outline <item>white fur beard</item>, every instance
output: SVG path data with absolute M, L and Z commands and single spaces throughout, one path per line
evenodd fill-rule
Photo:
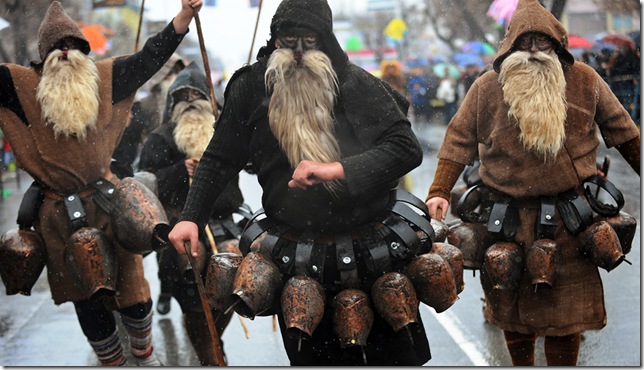
M 271 55 L 265 77 L 266 85 L 271 95 L 268 114 L 270 127 L 285 153 L 293 169 L 303 160 L 308 160 L 325 163 L 334 162 L 340 160 L 340 150 L 335 135 L 333 111 L 337 88 L 337 79 L 330 60 L 323 52 L 312 50 L 305 52 L 302 58 L 303 66 L 296 66 L 292 49 L 276 49 Z M 339 184 L 335 182 L 323 184 L 332 192 Z
M 499 77 L 499 81 L 503 86 L 504 100 L 509 106 L 508 117 L 516 119 L 521 132 L 520 139 L 525 148 L 535 152 L 546 160 L 550 158 L 555 158 L 565 141 L 565 123 L 567 115 L 566 88 L 566 82 L 561 64 L 557 57 L 539 52 L 534 54 L 518 51 L 513 53 L 504 60 Z
M 201 99 L 190 103 L 186 102 L 178 102 L 173 109 L 171 119 L 176 125 L 173 131 L 173 136 L 176 144 L 179 149 L 186 154 L 187 158 L 191 158 L 200 159 L 207 147 L 214 133 L 214 126 L 215 118 L 212 112 L 211 104 L 207 100 Z M 195 107 L 196 109 L 185 110 L 190 107 Z
M 87 131 L 96 127 L 100 100 L 98 92 L 99 77 L 97 68 L 92 60 L 78 50 L 69 50 L 67 62 L 62 60 L 62 51 L 54 50 L 47 58 L 43 67 L 42 76 L 37 88 L 36 97 L 42 109 L 42 117 L 45 123 L 52 126 L 56 136 L 75 137 L 82 140 L 86 137 Z

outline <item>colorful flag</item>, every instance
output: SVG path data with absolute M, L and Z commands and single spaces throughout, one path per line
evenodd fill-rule
M 259 7 L 260 0 L 250 0 L 250 6 L 251 8 L 255 7 Z

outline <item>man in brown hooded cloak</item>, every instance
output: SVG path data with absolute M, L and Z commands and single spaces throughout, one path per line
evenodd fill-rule
M 540 221 L 539 211 L 548 207 L 549 198 L 560 199 L 567 192 L 583 199 L 583 181 L 597 173 L 596 163 L 599 129 L 607 147 L 616 147 L 638 175 L 640 170 L 640 134 L 633 121 L 606 84 L 594 70 L 582 63 L 577 63 L 567 49 L 568 35 L 561 23 L 536 0 L 520 0 L 493 65 L 493 71 L 487 72 L 474 82 L 457 114 L 449 124 L 438 158 L 438 167 L 426 201 L 432 217 L 446 214 L 451 190 L 465 166 L 480 156 L 480 177 L 496 200 L 510 201 L 507 210 L 516 209 L 518 224 L 514 236 L 507 232 L 503 239 L 517 244 L 525 253 L 535 240 L 549 233 L 561 252 L 556 278 L 551 288 L 535 289 L 525 268 L 515 266 L 522 274 L 516 289 L 497 289 L 485 269 L 481 269 L 481 280 L 486 300 L 484 313 L 487 320 L 503 329 L 513 365 L 534 365 L 534 345 L 536 336 L 545 336 L 545 350 L 548 365 L 576 365 L 581 331 L 602 329 L 607 323 L 602 284 L 597 266 L 580 252 L 583 247 L 580 235 L 564 226 L 566 221 L 558 210 L 555 223 Z M 489 232 L 497 232 L 494 221 L 490 215 Z M 535 224 L 551 226 L 538 230 Z
M 70 301 L 74 303 L 81 327 L 103 366 L 125 365 L 126 360 L 111 310 L 118 310 L 130 337 L 131 350 L 137 364 L 143 366 L 160 364 L 153 352 L 151 341 L 152 303 L 148 284 L 144 277 L 141 255 L 130 253 L 123 249 L 115 238 L 108 213 L 96 205 L 96 193 L 89 185 L 102 178 L 117 182 L 109 170 L 112 154 L 124 131 L 127 115 L 137 89 L 151 77 L 170 57 L 188 31 L 188 27 L 194 15 L 202 6 L 202 0 L 182 0 L 181 9 L 166 28 L 147 42 L 142 50 L 129 56 L 110 58 L 95 62 L 88 57 L 90 46 L 77 24 L 66 14 L 60 3 L 56 1 L 51 4 L 40 26 L 38 49 L 42 61 L 32 63 L 30 68 L 10 64 L 0 65 L 0 127 L 10 143 L 20 166 L 31 175 L 45 196 L 33 226 L 44 240 L 48 255 L 46 266 L 53 300 L 57 305 Z M 71 194 L 80 196 L 85 217 L 81 224 L 99 229 L 108 237 L 116 252 L 117 266 L 116 295 L 107 301 L 95 299 L 73 279 L 64 259 L 66 243 L 79 225 L 72 222 L 63 200 L 73 198 Z

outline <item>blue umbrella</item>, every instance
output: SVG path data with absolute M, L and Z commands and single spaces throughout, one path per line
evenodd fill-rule
M 445 74 L 446 68 L 450 74 L 454 79 L 458 79 L 460 77 L 461 73 L 459 69 L 454 65 L 450 63 L 438 63 L 440 64 L 436 64 L 433 68 L 434 73 L 438 76 L 442 78 L 445 77 Z
M 453 62 L 457 64 L 458 66 L 462 68 L 469 65 L 476 65 L 483 68 L 484 64 L 480 56 L 474 54 L 468 53 L 457 53 L 452 58 Z

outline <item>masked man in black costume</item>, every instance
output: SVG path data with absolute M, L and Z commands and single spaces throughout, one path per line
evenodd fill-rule
M 382 219 L 392 215 L 392 204 L 397 203 L 393 191 L 401 177 L 422 163 L 422 151 L 406 116 L 408 105 L 405 98 L 388 85 L 348 61 L 332 31 L 332 14 L 326 0 L 283 0 L 272 19 L 270 40 L 260 51 L 256 62 L 237 71 L 227 86 L 222 114 L 216 124 L 215 133 L 199 164 L 181 217 L 169 237 L 179 253 L 185 253 L 184 242 L 190 242 L 195 255 L 199 231 L 206 223 L 214 202 L 231 179 L 250 161 L 263 189 L 264 221 L 250 223 L 240 242 L 240 249 L 248 259 L 251 238 L 246 237 L 250 231 L 270 224 L 268 235 L 262 240 L 260 249 L 270 256 L 285 279 L 298 275 L 311 276 L 323 286 L 326 299 L 323 317 L 310 339 L 301 341 L 288 335 L 284 315 L 278 306 L 277 312 L 284 344 L 292 365 L 422 365 L 430 359 L 429 346 L 419 314 L 412 330 L 396 332 L 376 313 L 365 345 L 355 346 L 342 342 L 334 331 L 332 301 L 342 289 L 353 288 L 369 293 L 373 282 L 385 272 L 398 271 L 415 255 L 426 252 L 432 236 L 410 249 Z M 408 252 L 399 254 L 393 251 L 400 246 Z

